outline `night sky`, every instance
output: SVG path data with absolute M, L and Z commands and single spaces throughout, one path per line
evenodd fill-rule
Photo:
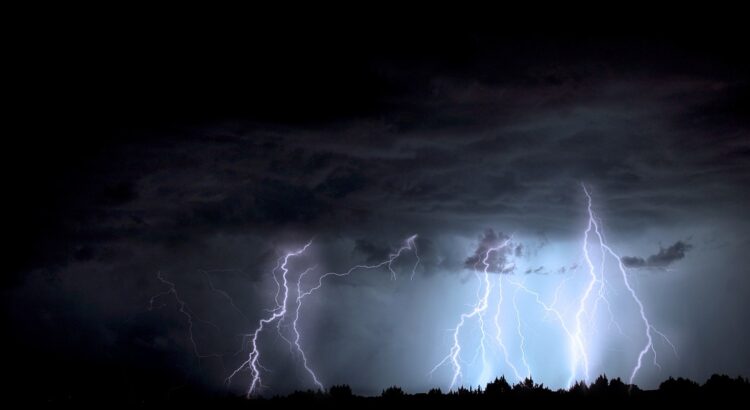
M 347 383 L 358 393 L 375 394 L 394 384 L 412 392 L 451 386 L 450 364 L 429 373 L 450 351 L 452 330 L 462 314 L 471 310 L 482 287 L 474 268 L 489 247 L 512 236 L 512 246 L 491 259 L 490 280 L 506 279 L 502 318 L 511 361 L 521 366 L 516 319 L 521 319 L 532 377 L 553 387 L 565 387 L 568 373 L 566 340 L 532 298 L 511 285 L 520 281 L 562 308 L 576 304 L 588 277 L 581 245 L 588 221 L 584 183 L 608 245 L 618 253 L 654 327 L 672 340 L 677 355 L 659 335 L 653 340 L 661 370 L 648 354 L 634 382 L 649 389 L 671 375 L 703 381 L 713 373 L 750 375 L 749 327 L 750 167 L 749 65 L 745 46 L 733 29 L 693 34 L 498 33 L 442 27 L 420 30 L 307 26 L 229 29 L 218 32 L 146 31 L 103 23 L 41 38 L 18 51 L 24 56 L 14 98 L 22 127 L 8 136 L 4 165 L 6 262 L 2 281 L 6 386 L 53 397 L 108 393 L 134 398 L 185 394 L 189 391 L 245 394 L 251 375 L 244 371 L 227 386 L 224 379 L 248 357 L 242 340 L 275 305 L 274 267 L 280 257 L 312 241 L 309 251 L 289 264 L 292 281 L 309 266 L 311 285 L 320 274 L 382 261 L 414 235 L 420 261 L 410 249 L 389 268 L 362 270 L 329 281 L 305 303 L 300 328 L 307 357 L 325 386 Z M 613 285 L 611 309 L 624 335 L 605 321 L 591 335 L 592 373 L 627 378 L 645 340 L 637 312 L 610 260 L 605 270 Z M 264 395 L 316 387 L 273 325 L 260 338 Z M 477 362 L 478 323 L 469 321 L 463 334 L 465 370 L 460 384 L 475 386 L 502 374 L 516 380 L 495 354 L 489 374 Z M 194 318 L 192 346 L 186 315 L 159 275 L 172 283 Z M 486 321 L 496 313 L 494 295 Z

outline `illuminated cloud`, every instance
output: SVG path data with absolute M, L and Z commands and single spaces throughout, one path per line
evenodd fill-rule
M 692 245 L 682 241 L 678 241 L 666 248 L 661 247 L 657 253 L 644 258 L 641 257 L 627 256 L 622 257 L 622 261 L 625 266 L 631 268 L 649 268 L 662 269 L 666 268 L 673 263 L 684 258 L 687 252 L 692 249 Z

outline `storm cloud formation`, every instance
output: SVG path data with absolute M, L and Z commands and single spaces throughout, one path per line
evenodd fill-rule
M 33 107 L 2 166 L 8 182 L 7 238 L 12 238 L 2 279 L 4 320 L 9 323 L 3 349 L 14 353 L 8 371 L 14 385 L 43 377 L 56 383 L 36 382 L 19 390 L 62 396 L 95 390 L 136 398 L 180 393 L 186 385 L 224 393 L 223 378 L 243 335 L 272 303 L 270 272 L 280 254 L 313 239 L 312 264 L 331 272 L 380 258 L 415 233 L 422 263 L 413 282 L 390 281 L 388 273 L 372 272 L 335 283 L 311 303 L 305 342 L 329 383 L 348 383 L 365 394 L 397 383 L 414 390 L 428 387 L 425 366 L 444 353 L 440 341 L 473 290 L 455 279 L 478 263 L 481 252 L 513 231 L 517 248 L 492 255 L 490 271 L 504 274 L 562 272 L 575 279 L 581 272 L 580 243 L 586 217 L 580 182 L 590 187 L 609 242 L 623 255 L 650 255 L 658 244 L 692 236 L 691 244 L 678 242 L 650 256 L 623 259 L 631 267 L 666 267 L 685 256 L 682 275 L 643 275 L 640 289 L 661 330 L 669 331 L 689 361 L 665 363 L 664 373 L 701 379 L 713 372 L 750 374 L 750 353 L 743 343 L 750 331 L 742 318 L 747 309 L 750 278 L 744 254 L 750 239 L 750 128 L 748 62 L 739 34 L 666 38 L 592 38 L 562 35 L 509 37 L 483 32 L 389 32 L 273 35 L 243 30 L 213 42 L 200 35 L 178 44 L 116 33 L 103 44 L 92 44 L 90 37 L 46 40 L 35 54 L 50 58 L 28 68 L 35 76 L 19 94 L 16 105 Z M 186 322 L 174 301 L 148 312 L 149 298 L 165 290 L 155 275 L 160 271 L 174 283 L 197 316 L 217 326 L 200 329 L 199 344 L 205 352 L 217 352 L 227 361 L 196 359 L 186 338 Z M 269 379 L 281 392 L 304 387 L 291 365 L 275 369 Z M 203 271 L 210 272 L 213 285 L 231 295 L 247 321 L 207 284 Z M 519 272 L 504 271 L 511 256 L 527 263 Z M 414 263 L 404 259 L 400 274 Z
M 465 260 L 464 265 L 465 269 L 484 271 L 495 273 L 509 273 L 513 271 L 513 266 L 508 266 L 508 260 L 507 256 L 516 253 L 520 256 L 521 250 L 521 245 L 501 247 L 501 245 L 512 238 L 502 233 L 497 233 L 492 229 L 487 229 L 481 237 L 477 248 L 472 255 Z
M 692 248 L 691 244 L 682 241 L 678 241 L 666 248 L 660 247 L 659 252 L 655 254 L 651 255 L 646 258 L 627 256 L 622 257 L 621 260 L 626 267 L 635 268 L 665 268 L 674 262 L 675 262 L 684 258 L 687 251 L 688 251 Z

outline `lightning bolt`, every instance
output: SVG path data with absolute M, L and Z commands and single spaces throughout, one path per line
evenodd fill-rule
M 290 345 L 290 349 L 295 350 L 301 359 L 304 369 L 310 376 L 313 382 L 320 390 L 324 390 L 324 386 L 313 369 L 302 345 L 302 335 L 299 328 L 304 299 L 320 289 L 327 278 L 348 276 L 358 270 L 385 268 L 391 273 L 391 278 L 395 280 L 397 276 L 392 264 L 405 252 L 413 251 L 416 257 L 416 262 L 411 271 L 411 278 L 413 278 L 420 263 L 416 243 L 417 235 L 413 235 L 405 240 L 403 245 L 388 255 L 385 260 L 377 264 L 371 265 L 363 264 L 357 265 L 343 272 L 328 272 L 319 276 L 316 285 L 304 290 L 303 283 L 306 276 L 317 267 L 309 267 L 298 275 L 295 289 L 290 290 L 288 265 L 290 258 L 303 255 L 313 241 L 308 242 L 305 246 L 280 258 L 272 272 L 272 276 L 277 288 L 274 297 L 275 307 L 269 311 L 269 316 L 260 319 L 256 328 L 252 333 L 245 335 L 250 351 L 246 360 L 225 379 L 226 384 L 230 384 L 235 376 L 243 370 L 249 370 L 251 374 L 251 380 L 247 393 L 247 397 L 252 397 L 263 386 L 261 376 L 260 350 L 258 340 L 265 327 L 275 323 L 277 331 L 281 337 Z M 283 334 L 284 323 L 291 310 L 289 303 L 293 303 L 293 315 L 291 319 L 291 326 L 292 340 Z M 290 294 L 297 295 L 290 298 Z
M 525 337 L 522 330 L 522 321 L 519 308 L 518 309 L 517 301 L 518 287 L 513 295 L 512 302 L 515 313 L 517 326 L 517 331 L 519 338 L 519 347 L 521 352 L 521 356 L 522 362 L 526 370 L 527 377 L 530 377 L 531 373 L 531 370 L 527 360 L 525 348 Z
M 308 296 L 321 288 L 323 285 L 324 280 L 330 277 L 343 277 L 348 276 L 354 272 L 361 269 L 365 270 L 376 269 L 386 266 L 391 273 L 392 280 L 396 278 L 396 273 L 392 268 L 393 263 L 403 252 L 416 249 L 416 245 L 415 241 L 418 235 L 413 235 L 406 240 L 402 246 L 390 254 L 387 259 L 377 264 L 372 265 L 362 264 L 354 266 L 343 272 L 328 272 L 319 276 L 317 284 L 301 294 L 300 297 L 304 298 Z M 418 264 L 414 266 L 411 276 L 414 276 L 414 272 L 418 266 Z
M 249 369 L 251 373 L 251 380 L 247 395 L 248 398 L 252 397 L 258 388 L 262 387 L 260 359 L 260 351 L 258 345 L 258 338 L 266 326 L 274 322 L 283 319 L 287 312 L 287 301 L 289 293 L 288 279 L 287 275 L 289 271 L 287 267 L 290 258 L 298 256 L 305 252 L 312 242 L 312 239 L 303 247 L 293 252 L 288 253 L 283 257 L 283 261 L 278 268 L 282 272 L 280 281 L 273 275 L 275 281 L 283 291 L 278 291 L 275 298 L 276 306 L 270 313 L 270 316 L 260 319 L 254 332 L 249 335 L 251 348 L 247 359 L 226 378 L 226 383 L 230 384 L 234 376 L 245 369 Z
M 345 271 L 341 272 L 328 272 L 321 275 L 318 278 L 317 284 L 304 291 L 302 289 L 302 281 L 309 271 L 306 271 L 298 277 L 297 286 L 297 294 L 295 315 L 292 326 L 295 337 L 294 344 L 303 361 L 304 368 L 310 375 L 316 385 L 323 391 L 324 388 L 317 375 L 310 366 L 306 355 L 301 344 L 301 336 L 298 328 L 298 324 L 303 303 L 305 298 L 322 288 L 324 281 L 329 278 L 336 277 L 346 277 L 359 270 L 372 270 L 387 267 L 391 274 L 391 279 L 396 280 L 396 274 L 391 265 L 405 252 L 412 251 L 416 258 L 416 262 L 412 269 L 410 278 L 414 278 L 417 269 L 421 261 L 418 255 L 416 243 L 417 235 L 413 235 L 405 240 L 402 246 L 388 255 L 388 258 L 379 263 L 370 265 L 366 264 L 362 264 L 356 265 Z
M 629 382 L 631 386 L 642 365 L 643 359 L 646 354 L 650 352 L 652 353 L 655 366 L 659 367 L 656 357 L 656 352 L 653 342 L 653 333 L 663 338 L 672 348 L 675 354 L 677 354 L 677 350 L 668 337 L 654 327 L 651 323 L 646 314 L 644 306 L 633 287 L 631 285 L 624 265 L 619 255 L 614 252 L 605 242 L 604 237 L 596 220 L 595 215 L 592 209 L 592 199 L 590 194 L 585 185 L 581 184 L 587 200 L 587 208 L 589 219 L 588 226 L 584 235 L 584 254 L 591 273 L 594 269 L 588 254 L 588 246 L 589 234 L 593 228 L 594 233 L 598 241 L 598 245 L 603 255 L 608 254 L 616 260 L 624 284 L 633 300 L 637 305 L 646 340 L 645 344 L 639 353 L 635 364 L 630 375 Z M 592 273 L 594 280 L 596 280 L 596 276 Z M 578 331 L 580 328 L 580 321 L 579 324 Z
M 592 229 L 596 224 L 591 207 L 591 201 L 589 196 L 588 211 L 589 218 L 587 227 L 584 233 L 583 248 L 584 258 L 589 268 L 589 275 L 590 279 L 580 300 L 578 309 L 575 316 L 576 327 L 574 336 L 575 342 L 579 348 L 582 355 L 584 375 L 584 381 L 588 382 L 590 378 L 589 375 L 589 361 L 587 352 L 583 340 L 582 317 L 586 310 L 586 303 L 597 281 L 599 281 L 594 265 L 588 252 L 588 241 L 589 235 Z M 584 191 L 588 194 L 584 186 Z
M 667 336 L 655 328 L 648 319 L 644 306 L 630 282 L 621 258 L 607 245 L 600 225 L 593 210 L 591 195 L 584 185 L 584 193 L 587 199 L 587 210 L 588 222 L 583 236 L 582 247 L 583 255 L 588 269 L 587 278 L 582 292 L 575 302 L 576 308 L 571 325 L 562 312 L 556 308 L 560 290 L 568 280 L 561 282 L 555 290 L 553 301 L 547 304 L 539 293 L 528 288 L 523 282 L 510 279 L 509 282 L 517 288 L 512 300 L 516 316 L 517 331 L 520 342 L 521 360 L 530 374 L 524 346 L 525 339 L 522 329 L 521 315 L 517 303 L 518 292 L 522 291 L 532 296 L 534 301 L 545 311 L 545 316 L 552 315 L 568 338 L 570 353 L 570 375 L 567 386 L 572 385 L 580 371 L 583 375 L 585 383 L 590 381 L 590 364 L 587 335 L 592 332 L 596 332 L 594 321 L 600 305 L 605 305 L 610 319 L 609 327 L 616 327 L 620 335 L 625 336 L 620 325 L 615 319 L 615 315 L 608 299 L 609 283 L 605 277 L 605 259 L 610 256 L 616 260 L 621 278 L 630 296 L 637 306 L 646 341 L 639 353 L 629 378 L 631 385 L 642 366 L 644 357 L 648 354 L 652 354 L 655 366 L 660 367 L 656 357 L 657 353 L 654 344 L 654 337 L 659 335 L 672 349 L 677 356 L 677 349 Z M 498 329 L 496 339 L 506 362 L 519 380 L 518 369 L 510 365 L 510 361 L 500 335 L 499 325 L 495 324 Z M 595 266 L 589 250 L 598 245 L 601 261 L 600 267 Z M 457 357 L 461 347 L 454 336 L 453 359 Z M 497 323 L 502 296 L 501 289 L 496 318 Z M 460 366 L 454 361 L 455 372 L 460 375 Z M 453 384 L 457 378 L 454 372 Z M 463 327 L 463 319 L 458 325 Z M 498 282 L 501 287 L 502 278 Z
M 248 317 L 244 313 L 235 303 L 234 299 L 225 291 L 221 289 L 215 287 L 208 271 L 201 271 L 204 275 L 211 290 L 219 295 L 227 301 L 234 311 L 238 313 L 242 318 L 249 322 Z
M 408 244 L 413 247 L 413 251 L 416 259 L 415 264 L 412 269 L 411 275 L 410 276 L 410 280 L 413 280 L 415 276 L 416 272 L 417 269 L 421 262 L 421 258 L 419 256 L 418 249 L 415 241 L 417 236 L 415 235 L 414 235 L 407 240 L 407 244 Z
M 602 304 L 609 316 L 608 330 L 614 326 L 621 336 L 626 337 L 608 298 L 612 283 L 622 281 L 629 297 L 636 306 L 644 344 L 639 350 L 629 376 L 631 386 L 641 369 L 645 358 L 652 357 L 654 366 L 659 367 L 655 343 L 660 337 L 677 356 L 677 349 L 665 334 L 655 328 L 647 315 L 644 305 L 631 283 L 626 269 L 619 255 L 607 244 L 601 223 L 594 212 L 591 195 L 586 186 L 581 183 L 587 202 L 586 210 L 587 222 L 583 235 L 581 248 L 586 267 L 583 287 L 568 307 L 561 310 L 557 306 L 561 290 L 570 278 L 563 280 L 556 288 L 551 302 L 547 303 L 540 293 L 527 287 L 524 280 L 515 280 L 502 274 L 514 268 L 503 270 L 496 281 L 490 281 L 491 255 L 499 253 L 511 243 L 512 235 L 496 246 L 486 249 L 480 261 L 475 261 L 474 272 L 478 283 L 475 302 L 460 317 L 452 332 L 452 344 L 447 355 L 431 370 L 430 375 L 446 364 L 452 370 L 449 390 L 453 390 L 464 377 L 462 354 L 465 350 L 461 340 L 462 333 L 475 319 L 480 335 L 474 359 L 481 356 L 482 362 L 481 380 L 486 379 L 491 369 L 488 353 L 488 315 L 493 286 L 497 286 L 497 302 L 492 322 L 495 328 L 494 339 L 505 363 L 518 381 L 531 376 L 524 329 L 528 329 L 523 320 L 518 300 L 521 294 L 528 295 L 544 312 L 544 318 L 553 317 L 568 340 L 570 373 L 568 387 L 581 375 L 589 383 L 591 366 L 589 351 L 592 338 L 597 332 L 598 317 Z M 260 337 L 267 328 L 273 326 L 299 360 L 315 386 L 324 391 L 324 384 L 315 372 L 312 358 L 305 353 L 303 335 L 300 330 L 304 317 L 304 300 L 321 289 L 327 281 L 348 276 L 360 270 L 387 269 L 391 280 L 399 278 L 393 264 L 405 253 L 412 252 L 415 259 L 409 278 L 413 281 L 421 261 L 416 243 L 417 234 L 406 239 L 382 261 L 374 264 L 358 264 L 344 271 L 328 272 L 319 275 L 306 287 L 317 266 L 308 267 L 295 277 L 290 272 L 289 264 L 291 260 L 305 253 L 312 244 L 312 239 L 302 247 L 279 258 L 271 273 L 276 288 L 273 297 L 273 308 L 267 310 L 252 332 L 243 335 L 242 352 L 247 352 L 247 357 L 224 381 L 229 385 L 240 372 L 248 371 L 251 377 L 246 396 L 251 397 L 264 387 L 261 373 L 266 370 L 261 363 Z M 163 298 L 170 296 L 174 299 L 187 322 L 188 338 L 195 356 L 199 358 L 223 357 L 217 354 L 205 354 L 200 351 L 194 332 L 197 322 L 217 328 L 214 324 L 198 318 L 178 292 L 175 284 L 158 272 L 156 277 L 167 289 L 149 299 L 149 311 Z M 507 347 L 501 321 L 504 298 L 503 281 L 515 287 L 511 300 L 519 346 L 520 358 L 511 358 Z M 211 290 L 228 301 L 231 307 L 247 321 L 246 317 L 228 293 L 215 287 L 208 272 L 202 271 Z M 607 261 L 617 261 L 617 269 L 605 270 Z M 477 268 L 481 262 L 483 269 Z
M 502 275 L 500 275 L 497 280 L 498 284 L 498 301 L 494 318 L 494 322 L 496 330 L 495 339 L 502 354 L 506 365 L 513 371 L 515 378 L 519 381 L 523 379 L 515 365 L 511 362 L 508 351 L 503 341 L 502 334 L 502 328 L 500 322 L 500 315 L 502 311 L 503 296 Z
M 314 383 L 320 390 L 324 390 L 324 387 L 318 378 L 316 374 L 309 365 L 307 357 L 300 343 L 301 336 L 297 326 L 302 305 L 303 294 L 301 285 L 303 279 L 308 273 L 314 269 L 314 267 L 306 270 L 299 275 L 297 283 L 297 293 L 295 314 L 292 327 L 295 335 L 294 344 L 299 354 L 302 359 L 305 370 L 309 373 L 312 378 Z
M 212 357 L 216 357 L 221 359 L 221 355 L 213 353 L 211 354 L 204 354 L 199 351 L 198 345 L 195 339 L 194 330 L 194 326 L 195 322 L 200 322 L 208 325 L 214 328 L 219 329 L 216 325 L 210 322 L 197 318 L 188 305 L 180 296 L 177 290 L 175 283 L 167 280 L 159 270 L 156 276 L 159 281 L 168 286 L 167 290 L 152 297 L 149 302 L 149 311 L 153 311 L 156 300 L 169 295 L 172 295 L 179 307 L 179 312 L 186 318 L 188 325 L 188 338 L 191 344 L 194 353 L 197 358 L 200 359 Z
M 533 297 L 536 303 L 544 309 L 547 314 L 552 314 L 554 318 L 558 321 L 562 330 L 564 331 L 568 338 L 569 342 L 571 357 L 571 374 L 568 382 L 568 386 L 571 386 L 575 378 L 579 359 L 579 354 L 584 354 L 586 353 L 581 351 L 581 345 L 578 344 L 574 333 L 567 325 L 563 315 L 554 305 L 545 303 L 539 293 L 528 288 L 524 283 L 510 279 L 509 282 L 515 286 L 517 291 L 521 290 Z
M 462 329 L 468 320 L 477 317 L 481 334 L 480 344 L 483 354 L 483 374 L 487 368 L 487 364 L 484 345 L 486 336 L 483 317 L 488 308 L 488 299 L 490 295 L 491 285 L 489 278 L 489 272 L 490 264 L 488 261 L 492 252 L 498 252 L 510 243 L 511 239 L 509 236 L 502 244 L 487 249 L 482 260 L 482 264 L 484 265 L 483 274 L 480 281 L 480 289 L 484 289 L 473 308 L 470 312 L 461 314 L 459 321 L 453 332 L 453 343 L 448 355 L 437 364 L 430 372 L 431 374 L 444 364 L 450 361 L 453 371 L 453 373 L 449 389 L 452 391 L 458 380 L 462 375 L 462 368 L 460 360 L 460 354 L 462 349 L 459 337 Z

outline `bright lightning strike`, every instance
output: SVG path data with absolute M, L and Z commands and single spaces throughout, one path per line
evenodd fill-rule
M 453 389 L 456 385 L 457 381 L 462 377 L 462 369 L 460 356 L 462 348 L 459 338 L 462 329 L 468 320 L 476 317 L 478 320 L 480 333 L 481 333 L 480 345 L 483 355 L 483 373 L 487 370 L 488 366 L 484 344 L 486 336 L 483 317 L 488 308 L 488 301 L 491 289 L 491 283 L 489 279 L 489 271 L 490 265 L 489 260 L 490 256 L 493 252 L 497 253 L 509 245 L 511 238 L 508 238 L 499 245 L 487 249 L 482 260 L 484 267 L 481 279 L 481 289 L 484 289 L 473 308 L 470 312 L 464 313 L 460 316 L 459 322 L 453 331 L 453 344 L 448 355 L 433 368 L 430 373 L 432 373 L 444 364 L 450 361 L 453 371 L 449 389 Z
M 302 305 L 302 291 L 301 284 L 303 279 L 314 267 L 306 270 L 299 275 L 297 283 L 297 293 L 295 314 L 292 327 L 295 335 L 294 344 L 302 359 L 305 370 L 309 373 L 312 378 L 314 383 L 320 390 L 324 390 L 324 387 L 318 378 L 316 374 L 309 365 L 307 357 L 300 343 L 301 336 L 297 326 L 300 316 L 300 312 Z
M 532 290 L 525 286 L 522 282 L 510 280 L 510 283 L 516 286 L 517 290 L 521 290 L 534 297 L 535 302 L 544 309 L 546 313 L 553 315 L 568 338 L 570 346 L 572 359 L 571 361 L 572 365 L 570 378 L 568 381 L 568 386 L 572 385 L 573 381 L 575 377 L 578 360 L 578 356 L 580 352 L 580 345 L 577 344 L 575 336 L 567 325 L 563 314 L 552 304 L 548 304 L 543 301 L 541 295 L 537 292 Z
M 233 377 L 241 371 L 245 369 L 249 369 L 251 373 L 251 382 L 246 396 L 251 397 L 262 384 L 260 369 L 260 351 L 258 345 L 258 338 L 265 326 L 281 319 L 287 314 L 287 301 L 289 293 L 288 280 L 287 275 L 289 271 L 287 267 L 290 258 L 300 255 L 305 252 L 312 242 L 310 241 L 303 247 L 296 251 L 286 254 L 279 268 L 282 272 L 280 283 L 274 274 L 274 280 L 283 288 L 283 292 L 277 292 L 275 299 L 277 305 L 271 312 L 270 316 L 260 319 L 257 327 L 251 335 L 250 339 L 251 349 L 247 360 L 243 362 L 240 366 L 229 375 L 226 380 L 227 384 L 231 383 Z M 279 293 L 281 293 L 281 302 L 279 302 Z
M 304 299 L 320 289 L 327 278 L 348 276 L 358 270 L 366 270 L 382 268 L 387 268 L 393 280 L 397 278 L 396 272 L 393 268 L 393 264 L 404 252 L 411 251 L 415 254 L 416 261 L 412 268 L 410 277 L 413 279 L 420 263 L 420 259 L 417 250 L 416 241 L 417 235 L 407 238 L 402 246 L 393 252 L 382 262 L 373 265 L 359 264 L 343 272 L 330 272 L 320 275 L 316 285 L 307 289 L 303 289 L 303 280 L 315 267 L 308 268 L 298 275 L 295 289 L 290 290 L 288 265 L 290 258 L 302 255 L 312 243 L 310 242 L 295 252 L 287 253 L 278 263 L 272 272 L 274 281 L 277 287 L 274 299 L 276 306 L 269 311 L 270 315 L 260 320 L 254 332 L 245 336 L 249 341 L 250 352 L 247 359 L 226 378 L 226 384 L 231 383 L 233 378 L 243 370 L 249 370 L 251 374 L 251 380 L 247 393 L 247 397 L 252 397 L 263 386 L 261 377 L 260 350 L 258 339 L 266 326 L 275 323 L 279 334 L 301 358 L 302 365 L 311 378 L 316 387 L 323 391 L 324 386 L 310 364 L 309 359 L 302 346 L 302 337 L 299 327 Z M 283 324 L 287 317 L 287 313 L 293 310 L 291 321 L 291 339 L 285 336 L 283 330 Z M 293 308 L 288 307 L 293 302 Z M 295 296 L 289 297 L 292 292 Z
M 522 378 L 516 366 L 511 362 L 508 351 L 504 343 L 502 335 L 502 328 L 500 322 L 500 316 L 502 311 L 503 295 L 502 276 L 499 276 L 497 281 L 498 283 L 498 301 L 494 318 L 494 322 L 496 330 L 495 339 L 500 349 L 505 363 L 512 371 L 516 379 L 520 381 Z
M 524 331 L 525 325 L 519 301 L 519 291 L 531 296 L 531 300 L 541 307 L 546 317 L 552 317 L 567 338 L 569 370 L 568 388 L 580 377 L 587 383 L 591 380 L 591 360 L 592 336 L 598 333 L 596 318 L 602 306 L 610 316 L 606 331 L 614 326 L 620 336 L 627 337 L 616 319 L 625 313 L 619 311 L 617 316 L 608 298 L 612 279 L 605 278 L 605 269 L 607 258 L 614 258 L 618 265 L 619 275 L 630 297 L 638 307 L 638 315 L 646 342 L 640 349 L 629 378 L 631 385 L 642 366 L 644 357 L 650 353 L 655 366 L 659 367 L 654 346 L 654 337 L 660 337 L 677 353 L 675 347 L 666 335 L 656 329 L 647 317 L 645 307 L 632 286 L 620 257 L 606 244 L 600 224 L 593 210 L 592 198 L 584 185 L 583 190 L 587 200 L 586 214 L 587 220 L 581 247 L 586 268 L 585 282 L 577 297 L 570 301 L 570 309 L 561 310 L 557 307 L 560 291 L 570 278 L 563 280 L 554 291 L 554 297 L 551 303 L 547 303 L 539 292 L 531 289 L 522 281 L 508 278 L 508 282 L 515 287 L 511 302 L 515 320 L 519 357 L 513 358 L 509 354 L 500 322 L 503 299 L 503 274 L 497 279 L 498 297 L 494 319 L 496 344 L 502 359 L 515 378 L 521 380 L 524 376 L 514 362 L 520 362 L 527 378 L 532 374 Z M 450 363 L 452 370 L 450 389 L 454 389 L 464 374 L 461 357 L 464 348 L 460 336 L 468 321 L 475 318 L 480 332 L 477 350 L 481 354 L 483 365 L 480 379 L 485 380 L 488 367 L 485 343 L 486 339 L 484 314 L 486 314 L 491 287 L 488 260 L 492 252 L 496 252 L 508 245 L 508 241 L 496 247 L 486 250 L 482 262 L 485 267 L 481 275 L 477 274 L 479 285 L 476 301 L 471 311 L 463 313 L 453 331 L 450 352 L 431 370 L 431 374 L 444 365 Z M 595 264 L 591 252 L 597 248 L 596 256 L 601 264 Z
M 642 302 L 628 280 L 628 276 L 620 257 L 606 244 L 592 209 L 592 198 L 585 185 L 581 185 L 586 196 L 588 205 L 587 208 L 589 219 L 588 226 L 584 236 L 584 253 L 592 273 L 593 271 L 593 265 L 590 261 L 588 253 L 588 244 L 589 234 L 592 228 L 598 240 L 598 245 L 603 255 L 608 254 L 616 260 L 623 282 L 632 298 L 638 307 L 640 318 L 642 322 L 646 341 L 637 358 L 636 363 L 633 368 L 629 380 L 630 384 L 633 384 L 634 379 L 641 367 L 643 358 L 648 352 L 652 353 L 655 365 L 659 366 L 656 360 L 656 352 L 653 343 L 653 337 L 652 333 L 655 333 L 664 339 L 672 348 L 676 355 L 676 350 L 673 344 L 665 335 L 654 328 L 647 316 Z
M 517 327 L 517 331 L 519 338 L 519 348 L 521 352 L 521 359 L 525 369 L 526 369 L 526 377 L 530 377 L 531 373 L 530 365 L 527 360 L 525 344 L 525 337 L 522 330 L 523 323 L 521 317 L 520 311 L 517 304 L 517 298 L 518 290 L 517 288 L 513 295 L 512 302 L 516 318 Z
M 601 335 L 597 319 L 602 304 L 609 315 L 608 331 L 613 325 L 621 336 L 627 337 L 616 318 L 622 319 L 624 312 L 614 310 L 608 298 L 612 284 L 621 280 L 629 297 L 636 304 L 639 323 L 637 327 L 645 342 L 639 350 L 629 376 L 631 385 L 642 367 L 644 358 L 650 355 L 655 366 L 659 367 L 654 340 L 660 337 L 677 354 L 677 349 L 667 336 L 655 328 L 648 317 L 643 303 L 632 286 L 621 259 L 606 242 L 601 225 L 593 210 L 592 198 L 586 186 L 582 186 L 587 202 L 586 212 L 587 222 L 583 235 L 581 248 L 586 268 L 583 287 L 569 303 L 568 309 L 557 308 L 561 290 L 571 278 L 566 278 L 556 288 L 551 302 L 547 303 L 539 292 L 528 287 L 524 281 L 511 278 L 515 265 L 502 257 L 503 265 L 496 282 L 490 280 L 492 256 L 505 256 L 505 250 L 511 243 L 511 237 L 479 254 L 473 268 L 478 284 L 476 298 L 469 311 L 462 313 L 452 332 L 452 344 L 448 354 L 431 370 L 430 375 L 447 363 L 451 370 L 450 391 L 466 377 L 462 352 L 466 351 L 464 330 L 475 321 L 480 334 L 475 357 L 482 357 L 480 383 L 489 379 L 493 373 L 492 358 L 500 358 L 518 381 L 531 376 L 530 360 L 533 356 L 534 339 L 525 335 L 526 323 L 522 314 L 523 300 L 531 300 L 543 310 L 545 319 L 551 316 L 567 338 L 567 356 L 569 367 L 568 387 L 580 377 L 587 383 L 591 379 L 593 336 Z M 382 261 L 375 264 L 358 264 L 344 271 L 322 273 L 315 278 L 310 286 L 304 285 L 317 266 L 307 268 L 294 277 L 289 266 L 291 260 L 304 254 L 312 244 L 312 240 L 302 247 L 281 257 L 271 273 L 275 284 L 274 305 L 258 322 L 254 330 L 243 337 L 243 351 L 249 351 L 247 358 L 225 380 L 228 385 L 240 372 L 249 371 L 251 379 L 247 391 L 248 398 L 254 395 L 263 387 L 261 372 L 267 370 L 261 363 L 260 336 L 266 328 L 273 325 L 281 338 L 287 342 L 315 386 L 324 391 L 324 385 L 314 368 L 315 357 L 308 357 L 305 351 L 301 329 L 305 299 L 322 288 L 329 279 L 346 277 L 359 270 L 387 269 L 393 281 L 398 277 L 393 265 L 405 252 L 413 253 L 415 260 L 410 276 L 412 281 L 421 262 L 414 235 L 408 238 Z M 161 297 L 172 296 L 179 306 L 179 312 L 187 319 L 188 339 L 197 358 L 222 357 L 216 354 L 204 354 L 200 352 L 194 333 L 195 324 L 199 322 L 216 327 L 209 322 L 198 319 L 178 293 L 174 282 L 168 281 L 159 271 L 156 278 L 168 288 L 150 299 L 150 311 Z M 512 357 L 507 347 L 509 334 L 503 332 L 501 321 L 504 297 L 503 280 L 515 287 L 510 302 L 514 315 L 519 356 Z M 495 327 L 494 344 L 488 342 L 493 338 L 487 334 L 488 317 L 494 285 L 498 288 L 493 323 Z M 243 317 L 247 319 L 228 293 L 215 287 L 208 273 L 203 272 L 211 290 L 228 301 L 232 308 Z M 611 276 L 615 270 L 605 272 L 605 267 L 610 260 L 616 261 L 620 275 Z M 495 347 L 500 356 L 490 356 L 488 346 Z M 481 262 L 483 269 L 477 268 Z

